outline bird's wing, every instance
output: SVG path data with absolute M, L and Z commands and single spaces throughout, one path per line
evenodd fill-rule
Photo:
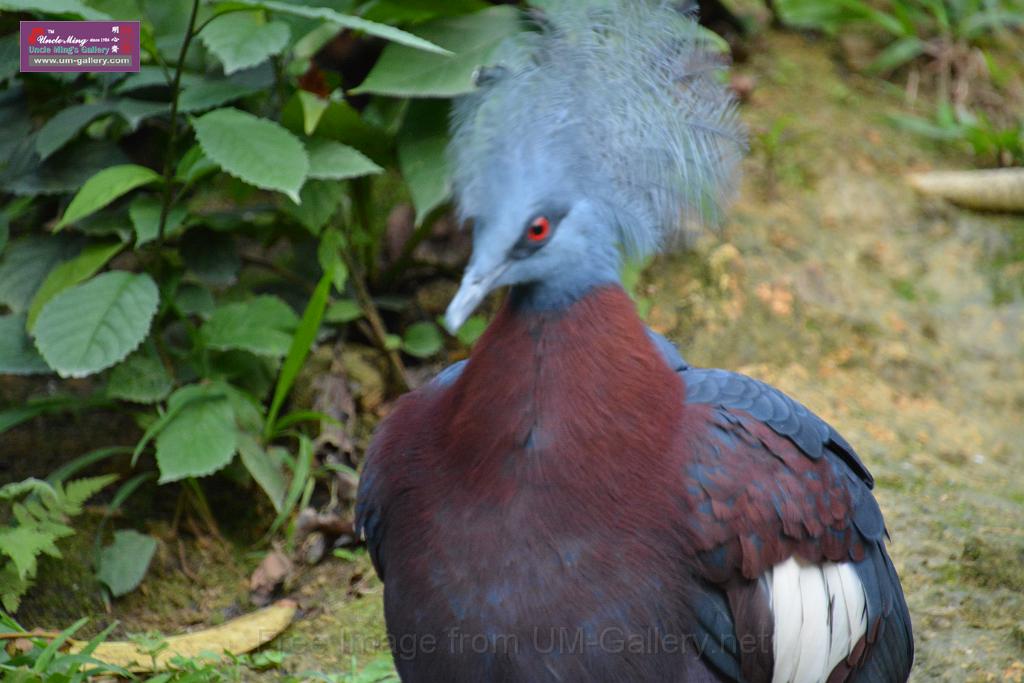
M 703 653 L 720 671 L 738 680 L 818 681 L 837 671 L 835 680 L 904 681 L 912 664 L 913 649 L 909 615 L 896 572 L 884 548 L 886 532 L 881 512 L 871 492 L 872 477 L 848 443 L 828 424 L 782 392 L 752 378 L 720 370 L 688 368 L 678 372 L 686 387 L 684 418 L 688 458 L 683 470 L 687 533 L 698 554 L 698 569 L 706 587 L 696 612 L 707 646 Z M 771 660 L 766 660 L 765 648 L 744 647 L 744 638 L 756 638 L 771 633 Z

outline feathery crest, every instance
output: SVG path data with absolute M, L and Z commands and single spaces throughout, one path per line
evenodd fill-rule
M 736 115 L 734 99 L 721 79 L 722 64 L 690 12 L 675 11 L 667 2 L 642 0 L 565 0 L 551 3 L 537 19 L 541 30 L 518 35 L 499 50 L 496 67 L 483 70 L 477 91 L 456 103 L 451 150 L 456 191 L 463 218 L 472 218 L 485 228 L 508 205 L 510 193 L 520 202 L 553 198 L 570 203 L 586 198 L 597 207 L 629 254 L 636 257 L 667 246 L 675 234 L 692 232 L 703 221 L 713 219 L 730 191 L 746 140 Z

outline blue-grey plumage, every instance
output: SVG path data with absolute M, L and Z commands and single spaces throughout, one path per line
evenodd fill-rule
M 722 61 L 691 14 L 677 11 L 666 2 L 592 0 L 553 2 L 538 16 L 538 31 L 524 32 L 499 49 L 495 66 L 485 70 L 478 91 L 456 102 L 451 149 L 456 193 L 462 217 L 474 224 L 474 252 L 460 291 L 448 311 L 448 326 L 456 329 L 488 292 L 501 285 L 537 284 L 528 293 L 538 307 L 559 307 L 597 284 L 617 281 L 621 254 L 639 258 L 684 239 L 717 216 L 722 203 L 730 194 L 745 141 L 733 98 L 722 77 Z M 537 219 L 546 219 L 551 231 L 541 240 L 531 240 L 526 233 Z

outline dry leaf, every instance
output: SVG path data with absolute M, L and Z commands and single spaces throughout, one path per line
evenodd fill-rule
M 271 606 L 201 631 L 166 638 L 167 647 L 155 656 L 155 665 L 149 654 L 140 650 L 135 643 L 119 641 L 101 643 L 92 654 L 94 658 L 107 663 L 125 668 L 135 673 L 158 671 L 167 669 L 171 659 L 177 656 L 195 658 L 207 653 L 229 653 L 236 655 L 251 651 L 271 641 L 289 625 L 294 617 L 297 607 L 295 601 L 283 600 Z M 69 650 L 73 653 L 79 652 L 88 644 L 83 641 L 71 641 Z M 220 661 L 228 661 L 227 654 L 218 654 Z

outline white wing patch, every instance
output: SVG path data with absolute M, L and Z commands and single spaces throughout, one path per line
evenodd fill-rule
M 847 657 L 867 630 L 866 598 L 862 584 L 851 563 L 810 564 L 795 558 L 791 558 L 766 571 L 762 578 L 768 590 L 774 619 L 774 669 L 772 683 L 815 683 L 825 681 L 837 664 Z

